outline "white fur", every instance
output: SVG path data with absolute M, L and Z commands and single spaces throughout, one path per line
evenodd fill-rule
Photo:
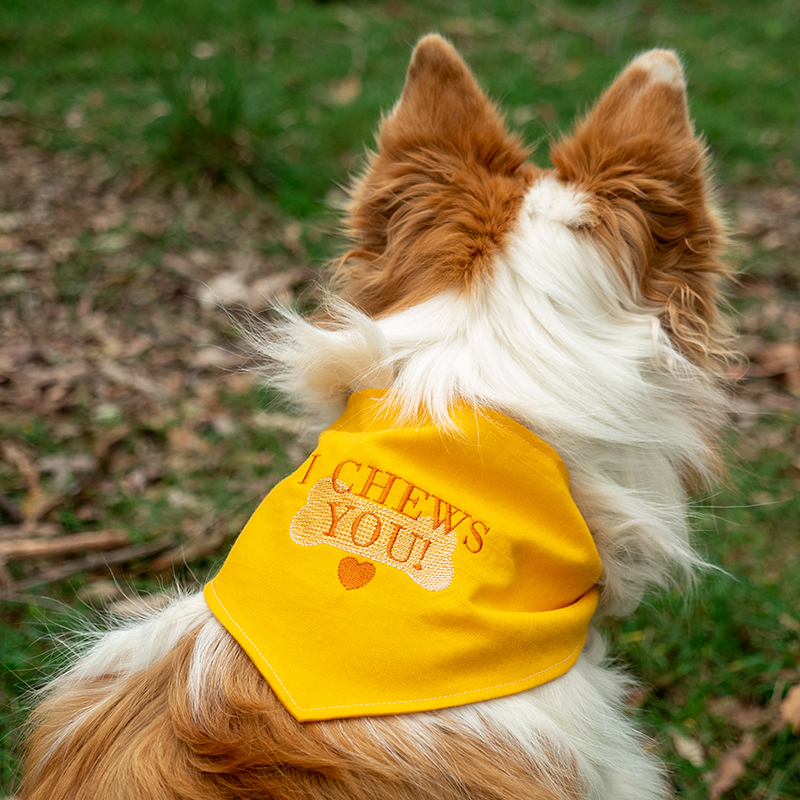
M 659 323 L 659 309 L 642 304 L 586 232 L 576 231 L 547 215 L 531 212 L 553 188 L 532 186 L 510 245 L 490 278 L 472 294 L 449 291 L 399 313 L 375 321 L 336 300 L 328 308 L 341 324 L 319 330 L 288 311 L 270 342 L 261 342 L 261 350 L 279 364 L 278 384 L 300 400 L 302 408 L 316 419 L 314 434 L 337 418 L 351 392 L 369 386 L 392 389 L 390 400 L 412 416 L 422 404 L 442 426 L 449 423 L 449 408 L 456 397 L 499 410 L 530 428 L 558 451 L 570 470 L 572 492 L 595 537 L 605 569 L 600 614 L 626 615 L 638 605 L 648 585 L 665 585 L 677 570 L 686 579 L 702 562 L 688 544 L 687 501 L 680 474 L 688 464 L 703 474 L 711 458 L 703 435 L 719 425 L 725 402 L 713 383 L 677 351 Z M 314 376 L 328 374 L 335 369 L 337 391 L 314 389 Z M 575 192 L 547 206 L 572 203 L 572 212 L 581 213 Z M 575 213 L 557 214 L 573 220 Z
M 662 50 L 653 50 L 640 55 L 632 64 L 643 67 L 649 71 L 652 82 L 664 83 L 679 89 L 685 88 L 685 81 L 681 65 L 674 53 Z
M 583 192 L 579 191 L 574 187 L 561 183 L 552 175 L 547 175 L 538 181 L 529 189 L 524 200 L 522 213 L 531 217 L 542 216 L 572 228 L 578 228 L 588 223 L 591 217 L 588 199 Z

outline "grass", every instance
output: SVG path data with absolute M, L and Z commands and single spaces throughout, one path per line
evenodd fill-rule
M 546 143 L 586 108 L 629 57 L 650 46 L 673 46 L 685 58 L 694 120 L 707 137 L 720 179 L 731 199 L 798 183 L 800 64 L 795 56 L 800 27 L 794 0 L 677 2 L 496 2 L 491 9 L 476 0 L 383 3 L 239 0 L 223 4 L 199 0 L 61 0 L 32 9 L 23 0 L 6 0 L 0 7 L 0 123 L 19 133 L 19 152 L 37 152 L 34 167 L 51 175 L 29 191 L 58 194 L 39 230 L 13 227 L 28 195 L 11 185 L 3 187 L 0 233 L 18 238 L 20 256 L 1 253 L 4 315 L 35 314 L 50 354 L 31 356 L 30 371 L 55 370 L 79 354 L 91 365 L 109 360 L 163 388 L 156 395 L 94 373 L 63 382 L 67 396 L 58 400 L 56 383 L 22 387 L 37 402 L 5 406 L 0 434 L 36 465 L 42 457 L 97 452 L 111 434 L 119 437 L 102 458 L 100 471 L 83 486 L 80 474 L 69 475 L 65 499 L 47 518 L 68 531 L 120 527 L 139 543 L 177 532 L 188 542 L 194 529 L 212 519 L 213 546 L 184 567 L 178 562 L 153 575 L 145 562 L 112 574 L 135 591 L 207 574 L 245 521 L 251 493 L 284 474 L 298 453 L 290 433 L 263 422 L 273 404 L 230 364 L 219 370 L 199 355 L 234 346 L 228 320 L 199 302 L 197 284 L 240 272 L 250 280 L 326 259 L 335 249 L 329 205 L 360 161 L 381 112 L 391 107 L 401 88 L 411 43 L 434 28 L 448 35 L 527 140 L 541 143 L 536 159 L 546 161 Z M 711 575 L 688 604 L 679 593 L 653 598 L 632 618 L 608 627 L 615 651 L 643 681 L 640 714 L 661 755 L 670 762 L 680 797 L 708 797 L 709 774 L 748 732 L 725 698 L 757 710 L 750 730 L 759 746 L 725 799 L 785 800 L 800 796 L 800 743 L 788 727 L 776 723 L 780 699 L 799 678 L 800 582 L 797 401 L 785 388 L 767 380 L 743 387 L 755 410 L 739 421 L 730 486 L 697 506 L 699 536 L 711 560 L 729 572 Z M 81 618 L 101 573 L 94 572 L 36 590 L 47 606 L 2 603 L 0 722 L 5 750 L 0 785 L 12 788 L 13 733 L 23 716 L 24 690 L 52 669 L 48 635 Z M 790 248 L 765 249 L 746 241 L 739 250 L 746 279 L 773 292 L 781 308 L 797 303 L 798 266 Z M 33 494 L 12 462 L 0 463 L 0 486 L 16 503 L 32 502 Z M 749 332 L 766 341 L 788 341 L 786 317 L 778 314 Z M 746 319 L 763 300 L 739 291 L 733 302 Z M 676 735 L 701 746 L 694 764 L 679 752 Z M 57 491 L 54 474 L 42 473 L 40 489 L 48 497 Z M 23 578 L 29 565 L 9 564 L 13 578 Z
M 448 34 L 531 141 L 539 140 L 568 125 L 576 109 L 587 105 L 629 56 L 650 45 L 668 45 L 683 53 L 692 81 L 692 98 L 698 124 L 712 142 L 726 178 L 749 180 L 787 167 L 798 156 L 798 69 L 794 55 L 797 10 L 792 0 L 777 0 L 757 5 L 744 2 L 664 3 L 541 3 L 535 8 L 517 0 L 495 3 L 490 14 L 477 1 L 388 4 L 236 1 L 220 7 L 188 1 L 111 3 L 107 0 L 67 0 L 43 5 L 30 15 L 23 0 L 9 0 L 0 11 L 0 59 L 7 88 L 5 103 L 27 117 L 48 146 L 110 151 L 122 164 L 149 163 L 154 155 L 184 175 L 206 174 L 213 179 L 244 177 L 272 187 L 284 208 L 295 215 L 318 211 L 333 179 L 342 179 L 366 141 L 380 112 L 391 105 L 401 86 L 410 43 L 434 27 Z

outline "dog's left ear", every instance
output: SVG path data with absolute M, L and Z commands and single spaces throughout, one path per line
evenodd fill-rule
M 564 137 L 551 148 L 551 159 L 560 178 L 587 191 L 595 218 L 592 232 L 606 248 L 640 299 L 662 310 L 662 322 L 677 348 L 698 364 L 708 364 L 723 356 L 725 333 L 717 308 L 719 277 L 727 272 L 720 258 L 725 244 L 724 232 L 709 198 L 704 145 L 695 133 L 688 112 L 685 81 L 679 60 L 672 51 L 654 50 L 639 56 L 623 71 L 572 134 Z
M 354 248 L 343 260 L 343 296 L 373 316 L 416 304 L 447 288 L 466 288 L 491 270 L 495 258 L 516 218 L 526 189 L 536 168 L 525 162 L 529 153 L 516 136 L 509 134 L 503 120 L 455 49 L 438 35 L 425 36 L 414 49 L 401 99 L 380 124 L 376 150 L 365 173 L 352 190 L 347 225 Z

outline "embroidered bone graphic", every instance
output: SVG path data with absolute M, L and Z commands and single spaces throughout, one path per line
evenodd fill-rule
M 457 544 L 455 531 L 445 534 L 446 527 L 441 524 L 437 530 L 431 517 L 422 517 L 415 520 L 371 501 L 352 494 L 343 482 L 339 481 L 335 489 L 331 478 L 324 478 L 316 483 L 309 493 L 307 502 L 293 518 L 290 528 L 290 535 L 293 541 L 304 546 L 328 544 L 365 559 L 400 569 L 426 590 L 437 591 L 447 588 L 452 581 L 454 569 L 451 557 Z

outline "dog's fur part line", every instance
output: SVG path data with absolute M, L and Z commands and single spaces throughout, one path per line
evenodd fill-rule
M 428 36 L 415 49 L 402 98 L 381 125 L 377 151 L 351 196 L 348 225 L 354 240 L 340 272 L 341 300 L 331 301 L 321 321 L 311 324 L 287 309 L 272 334 L 255 338 L 272 363 L 274 385 L 288 392 L 311 416 L 315 433 L 340 416 L 350 392 L 371 387 L 389 389 L 388 400 L 409 419 L 425 409 L 444 427 L 457 399 L 487 406 L 511 416 L 552 445 L 570 468 L 572 493 L 596 539 L 604 565 L 599 615 L 628 613 L 649 586 L 702 564 L 688 543 L 687 488 L 712 476 L 717 463 L 713 443 L 725 406 L 715 375 L 724 353 L 724 327 L 715 308 L 724 238 L 707 189 L 703 148 L 689 122 L 679 61 L 662 50 L 643 55 L 626 69 L 577 129 L 551 149 L 555 172 L 535 168 L 450 44 Z M 622 712 L 629 681 L 605 661 L 603 643 L 593 630 L 577 664 L 561 678 L 517 695 L 437 712 L 297 724 L 198 594 L 96 642 L 83 661 L 52 684 L 33 716 L 23 800 L 142 800 L 226 800 L 234 798 L 464 800 L 664 800 L 664 777 Z

